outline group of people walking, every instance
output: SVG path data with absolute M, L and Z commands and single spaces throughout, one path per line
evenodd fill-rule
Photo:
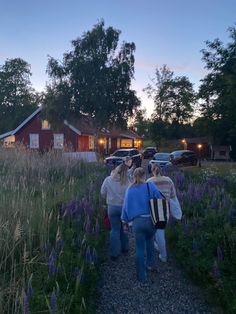
M 136 265 L 137 279 L 141 282 L 147 281 L 147 271 L 152 270 L 155 266 L 155 246 L 159 251 L 159 257 L 162 262 L 167 262 L 167 255 L 165 237 L 165 230 L 155 228 L 151 219 L 149 205 L 149 198 L 160 198 L 164 197 L 169 200 L 176 197 L 175 187 L 173 181 L 168 177 L 161 175 L 159 166 L 155 164 L 151 167 L 153 176 L 146 181 L 146 174 L 144 169 L 140 167 L 133 171 L 132 164 L 132 160 L 127 160 L 115 168 L 111 173 L 104 181 L 101 187 L 101 194 L 106 200 L 108 208 L 108 215 L 111 223 L 110 238 L 110 256 L 113 261 L 116 261 L 122 253 L 127 253 L 129 249 L 129 245 L 128 232 L 131 225 L 135 240 L 136 253 L 135 257 Z

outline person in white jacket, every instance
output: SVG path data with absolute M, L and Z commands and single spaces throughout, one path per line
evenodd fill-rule
M 121 215 L 124 198 L 126 190 L 129 185 L 128 170 L 128 166 L 124 163 L 115 168 L 112 172 L 110 176 L 105 179 L 101 187 L 101 195 L 106 198 L 106 202 L 108 206 L 108 214 L 111 225 L 110 238 L 110 255 L 112 260 L 116 260 L 119 256 L 121 252 L 128 252 L 129 246 L 128 239 L 128 235 L 123 231 L 123 227 L 121 221 Z

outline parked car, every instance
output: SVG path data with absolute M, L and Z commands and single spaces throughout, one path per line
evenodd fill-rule
M 145 148 L 142 154 L 144 159 L 148 158 L 152 158 L 157 152 L 157 149 L 154 147 L 148 147 L 146 148 Z
M 192 151 L 188 150 L 177 150 L 179 151 L 175 151 L 170 154 L 170 159 L 173 165 L 193 165 L 193 166 L 197 165 L 198 158 L 196 154 Z
M 111 167 L 109 168 L 113 168 L 125 161 L 127 157 L 131 157 L 136 167 L 140 167 L 142 162 L 142 156 L 140 152 L 136 149 L 134 148 L 130 148 L 132 149 L 119 149 L 114 152 L 110 157 L 107 157 L 104 161 L 105 165 Z
M 151 168 L 153 164 L 157 164 L 158 166 L 162 167 L 170 165 L 172 165 L 172 163 L 170 161 L 170 153 L 166 153 L 162 152 L 164 153 L 156 153 L 153 158 L 153 159 L 149 161 L 148 168 L 149 173 L 151 173 Z

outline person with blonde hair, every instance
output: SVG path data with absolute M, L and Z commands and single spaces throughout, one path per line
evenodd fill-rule
M 169 177 L 161 175 L 159 166 L 157 164 L 153 164 L 151 169 L 153 176 L 146 181 L 149 182 L 153 182 L 163 194 L 167 200 L 173 199 L 176 198 L 176 192 L 175 187 L 173 182 Z M 155 235 L 155 240 L 154 244 L 156 249 L 159 250 L 159 258 L 162 262 L 166 262 L 167 260 L 167 254 L 165 236 L 165 230 L 163 229 L 157 229 Z
M 106 202 L 108 206 L 108 215 L 110 222 L 111 226 L 110 235 L 110 253 L 111 259 L 115 261 L 119 256 L 121 252 L 127 252 L 129 247 L 128 238 L 127 234 L 123 232 L 123 227 L 121 221 L 121 214 L 124 197 L 126 190 L 130 183 L 128 177 L 128 167 L 123 163 L 115 168 L 112 172 L 111 175 L 106 178 L 105 179 L 101 187 L 101 195 L 106 198 Z
M 139 281 L 144 282 L 148 279 L 147 278 L 146 269 L 152 269 L 155 264 L 154 246 L 154 242 L 155 228 L 151 220 L 150 214 L 149 203 L 149 199 L 154 197 L 161 198 L 161 195 L 154 183 L 149 183 L 150 195 L 148 192 L 147 184 L 145 183 L 146 177 L 145 172 L 143 168 L 140 167 L 135 169 L 133 175 L 134 179 L 133 183 L 127 190 L 125 194 L 124 204 L 123 205 L 121 218 L 123 223 L 124 229 L 126 232 L 128 229 L 128 223 L 133 222 L 132 227 L 135 239 L 136 251 L 136 265 L 137 277 Z M 146 250 L 146 264 L 145 261 L 145 248 Z

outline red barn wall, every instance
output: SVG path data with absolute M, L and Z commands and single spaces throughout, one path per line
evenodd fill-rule
M 43 151 L 45 151 L 49 150 L 53 148 L 53 141 L 54 137 L 53 134 L 63 133 L 64 135 L 64 147 L 68 147 L 68 150 L 73 151 L 78 151 L 78 135 L 67 127 L 64 127 L 57 131 L 50 130 L 46 130 L 42 129 L 42 121 L 39 115 L 34 116 L 29 122 L 18 131 L 15 135 L 16 142 L 19 142 L 23 144 L 28 147 L 29 147 L 30 143 L 30 139 L 29 137 L 30 133 L 34 133 L 39 134 L 39 149 Z

